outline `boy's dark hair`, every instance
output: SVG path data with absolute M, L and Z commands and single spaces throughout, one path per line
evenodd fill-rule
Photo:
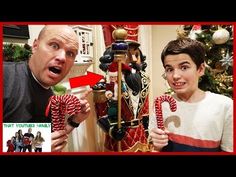
M 200 42 L 199 41 L 188 38 L 178 38 L 178 39 L 170 41 L 163 50 L 161 54 L 161 58 L 163 66 L 164 66 L 164 60 L 167 55 L 175 55 L 183 53 L 188 54 L 196 65 L 198 69 L 203 62 L 204 64 L 206 52 L 204 45 Z

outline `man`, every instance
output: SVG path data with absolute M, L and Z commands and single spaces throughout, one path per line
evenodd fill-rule
M 28 148 L 28 152 L 32 152 L 32 142 L 34 138 L 34 135 L 32 133 L 32 128 L 29 128 L 27 133 L 24 134 L 23 139 L 23 153 L 24 151 L 25 153 Z
M 74 63 L 75 58 L 78 52 L 78 48 L 79 46 L 77 36 L 71 27 L 64 25 L 47 25 L 40 31 L 38 38 L 33 42 L 32 51 L 32 55 L 28 61 L 16 63 L 10 62 L 4 62 L 4 95 L 3 122 L 12 122 L 16 123 L 31 122 L 51 122 L 50 115 L 49 117 L 45 116 L 45 111 L 47 107 L 49 100 L 53 93 L 50 87 L 55 85 L 58 83 L 67 75 Z M 90 107 L 86 97 L 90 91 L 87 91 L 80 101 L 81 107 L 81 111 L 70 120 L 70 125 L 68 124 L 65 130 L 56 131 L 52 133 L 52 151 L 61 151 L 66 144 L 67 134 L 71 132 L 74 127 L 71 125 L 77 125 L 88 117 L 90 111 Z
M 145 72 L 144 72 L 146 67 L 145 58 L 139 48 L 140 44 L 136 41 L 132 40 L 127 40 L 129 47 L 126 60 L 122 65 L 122 73 L 123 77 L 122 82 L 121 115 L 122 120 L 121 123 L 121 128 L 118 128 L 117 118 L 118 117 L 114 118 L 114 111 L 110 113 L 111 106 L 110 108 L 109 100 L 103 98 L 102 94 L 100 98 L 96 97 L 96 93 L 101 94 L 101 90 L 94 89 L 95 97 L 98 99 L 95 99 L 96 105 L 95 105 L 98 118 L 98 123 L 101 128 L 105 131 L 106 135 L 105 144 L 105 148 L 109 151 L 118 151 L 118 143 L 120 140 L 121 147 L 121 151 L 149 151 L 147 140 L 148 116 L 148 103 L 149 85 L 150 81 Z M 100 59 L 100 68 L 109 75 L 112 65 L 114 65 L 114 50 L 113 52 L 108 44 L 107 48 L 103 55 Z M 108 95 L 107 87 L 110 87 L 111 83 L 106 83 L 104 90 L 104 94 Z M 115 95 L 115 89 L 112 94 Z

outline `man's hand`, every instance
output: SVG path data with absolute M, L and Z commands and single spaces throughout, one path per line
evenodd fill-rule
M 92 91 L 92 89 L 88 89 L 90 90 L 87 90 L 79 100 L 80 100 L 81 107 L 81 111 L 76 115 L 74 116 L 74 120 L 76 123 L 80 123 L 86 119 L 87 118 L 88 118 L 90 111 L 91 110 L 90 105 L 87 99 L 87 97 Z
M 76 123 L 80 123 L 86 119 L 88 118 L 90 111 L 91 110 L 90 105 L 87 99 L 87 97 L 92 91 L 92 89 L 88 89 L 90 90 L 87 90 L 79 100 L 80 100 L 80 103 L 81 109 L 79 113 L 73 116 L 73 120 L 71 121 L 74 121 Z M 69 125 L 67 125 L 66 128 L 66 132 L 69 134 L 74 128 Z
M 68 138 L 66 130 L 60 130 L 58 131 L 52 132 L 51 135 L 51 151 L 54 152 L 61 152 L 66 145 L 67 143 L 67 138 Z

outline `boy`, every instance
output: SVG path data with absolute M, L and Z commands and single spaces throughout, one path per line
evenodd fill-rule
M 156 127 L 156 117 L 155 113 L 150 119 L 149 127 L 150 133 L 150 138 L 153 142 L 154 150 L 159 151 L 209 151 L 213 152 L 222 151 L 233 152 L 233 100 L 225 96 L 198 89 L 198 84 L 199 78 L 204 75 L 205 67 L 204 59 L 205 57 L 205 48 L 201 42 L 187 38 L 180 38 L 169 42 L 162 52 L 161 57 L 165 72 L 166 78 L 169 85 L 175 93 L 173 96 L 176 101 L 177 110 L 172 113 L 167 102 L 162 104 L 163 112 L 163 118 L 165 129 L 161 130 Z

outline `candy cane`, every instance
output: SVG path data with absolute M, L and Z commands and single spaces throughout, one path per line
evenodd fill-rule
M 162 112 L 162 108 L 161 104 L 165 101 L 169 103 L 170 107 L 170 109 L 172 112 L 176 111 L 177 108 L 175 99 L 172 97 L 168 95 L 164 95 L 157 97 L 155 101 L 155 110 L 157 123 L 157 127 L 163 130 L 164 130 L 163 116 Z
M 65 129 L 65 114 L 74 115 L 79 113 L 81 109 L 80 101 L 79 100 L 76 96 L 72 95 L 64 95 L 56 96 L 58 95 L 54 95 L 50 97 L 50 101 L 49 105 L 51 106 L 52 127 L 53 132 L 54 131 L 63 130 Z

